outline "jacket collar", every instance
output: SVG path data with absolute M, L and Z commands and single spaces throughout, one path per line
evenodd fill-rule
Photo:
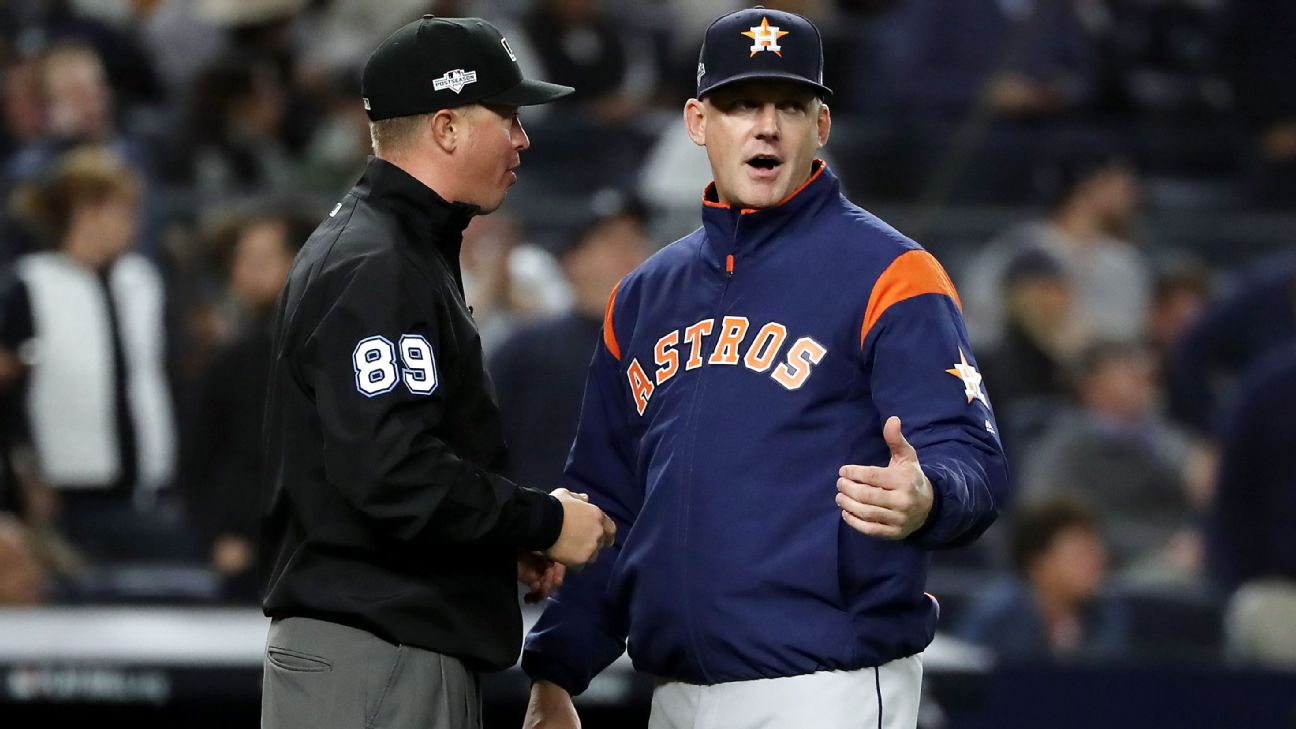
M 433 190 L 397 166 L 385 160 L 370 156 L 364 172 L 356 187 L 359 194 L 373 204 L 393 211 L 417 244 L 425 244 L 438 250 L 451 261 L 457 262 L 464 230 L 478 211 L 478 206 L 460 202 L 448 202 Z
M 794 218 L 814 211 L 827 200 L 836 197 L 840 190 L 840 183 L 822 159 L 813 161 L 811 175 L 803 184 L 774 206 L 760 209 L 739 209 L 718 201 L 714 181 L 704 190 L 702 215 L 709 260 L 725 265 L 726 256 L 733 255 L 740 258 L 766 242 L 776 239 L 776 232 Z

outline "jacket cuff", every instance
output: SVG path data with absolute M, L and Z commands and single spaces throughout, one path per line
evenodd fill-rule
M 526 516 L 521 521 L 521 528 L 519 534 L 519 546 L 529 550 L 540 551 L 547 549 L 556 542 L 561 532 L 564 518 L 563 506 L 555 497 L 541 491 L 527 487 L 519 487 L 516 501 L 524 507 Z
M 944 471 L 940 468 L 923 465 L 922 469 L 931 484 L 933 500 L 931 508 L 922 526 L 911 534 L 907 539 L 919 546 L 930 549 L 938 546 L 942 539 L 942 530 L 939 525 L 942 516 L 944 502 L 946 498 L 944 478 Z
M 561 662 L 538 651 L 524 650 L 521 659 L 521 667 L 532 683 L 542 680 L 548 681 L 560 687 L 573 697 L 580 695 L 587 689 L 591 679 L 577 675 L 571 671 Z

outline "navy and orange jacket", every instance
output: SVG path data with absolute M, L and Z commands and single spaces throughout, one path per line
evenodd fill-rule
M 920 652 L 932 641 L 939 607 L 923 590 L 930 551 L 976 540 L 1004 507 L 1009 481 L 993 415 L 976 371 L 956 293 L 942 268 L 928 252 L 841 195 L 838 180 L 818 161 L 811 179 L 781 204 L 753 212 L 715 203 L 713 186 L 704 196 L 703 227 L 657 253 L 622 282 L 609 300 L 603 335 L 590 367 L 581 419 L 565 473 L 565 487 L 587 494 L 618 523 L 617 544 L 581 573 L 569 574 L 526 640 L 522 667 L 533 679 L 549 679 L 575 694 L 628 647 L 636 669 L 657 676 L 705 684 L 873 666 Z M 890 415 L 898 415 L 936 494 L 933 509 L 923 527 L 901 542 L 868 537 L 846 525 L 835 502 L 838 469 L 845 464 L 887 465 L 890 455 L 881 430 Z

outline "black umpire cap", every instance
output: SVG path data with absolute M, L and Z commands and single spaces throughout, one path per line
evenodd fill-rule
M 435 112 L 441 109 L 480 103 L 521 106 L 547 103 L 572 93 L 572 87 L 524 78 L 514 53 L 498 29 L 481 18 L 442 18 L 426 15 L 399 29 L 380 44 L 367 60 L 362 75 L 362 94 L 365 109 L 371 121 Z
M 785 79 L 809 85 L 825 100 L 831 97 L 832 91 L 823 84 L 823 54 L 821 37 L 816 26 L 807 19 L 797 14 L 757 6 L 725 15 L 715 20 L 706 30 L 697 68 L 697 98 L 729 83 L 758 78 Z

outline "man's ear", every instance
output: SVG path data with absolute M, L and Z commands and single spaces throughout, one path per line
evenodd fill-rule
M 433 114 L 429 120 L 428 130 L 434 143 L 447 153 L 454 151 L 459 144 L 466 120 L 458 108 L 440 109 Z
M 831 116 L 829 106 L 825 103 L 820 102 L 817 119 L 818 143 L 818 147 L 821 148 L 826 145 L 829 137 L 831 126 Z
M 704 102 L 695 98 L 690 98 L 686 103 L 684 109 L 684 119 L 690 139 L 698 146 L 705 146 L 706 111 Z

